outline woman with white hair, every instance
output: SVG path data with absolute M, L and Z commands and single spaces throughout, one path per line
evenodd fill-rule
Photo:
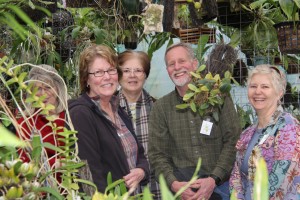
M 34 135 L 39 135 L 43 143 L 49 143 L 55 146 L 60 146 L 62 145 L 58 139 L 58 133 L 63 131 L 65 124 L 65 113 L 67 98 L 67 93 L 65 85 L 62 79 L 56 70 L 52 67 L 48 65 L 38 65 L 31 69 L 28 76 L 29 78 L 28 82 L 33 83 L 33 91 L 37 88 L 36 96 L 40 98 L 44 98 L 42 102 L 46 106 L 51 104 L 54 109 L 50 109 L 48 114 L 44 114 L 40 108 L 37 108 L 30 103 L 26 107 L 26 115 L 19 119 L 18 122 L 20 129 L 17 129 L 17 133 L 18 137 L 25 141 L 30 141 Z M 46 158 L 49 164 L 49 170 L 53 169 L 57 160 L 58 156 L 57 152 L 51 149 L 45 148 L 46 154 Z M 20 149 L 19 151 L 20 157 L 24 162 L 28 162 L 32 159 L 28 150 L 29 149 Z M 49 116 L 55 119 L 53 120 L 49 120 Z
M 230 185 L 231 191 L 235 190 L 237 193 L 237 198 L 246 200 L 253 199 L 253 184 L 256 167 L 256 161 L 263 157 L 267 164 L 269 185 L 268 190 L 270 199 L 299 199 L 300 195 L 299 187 L 300 183 L 300 124 L 291 114 L 284 112 L 280 102 L 285 92 L 286 84 L 286 78 L 285 73 L 281 67 L 266 64 L 257 66 L 249 73 L 248 84 L 248 98 L 250 103 L 256 112 L 258 121 L 243 131 L 236 145 L 237 150 L 236 161 L 230 179 Z

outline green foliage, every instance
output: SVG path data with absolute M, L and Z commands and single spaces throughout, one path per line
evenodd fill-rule
M 5 57 L 0 60 L 0 79 L 3 85 L 11 94 L 14 102 L 17 106 L 21 116 L 25 117 L 26 122 L 35 114 L 28 111 L 26 105 L 28 103 L 32 105 L 37 111 L 46 116 L 49 121 L 48 125 L 52 127 L 53 133 L 60 136 L 58 140 L 65 145 L 59 146 L 55 146 L 49 143 L 44 143 L 39 134 L 33 126 L 32 133 L 32 138 L 21 142 L 0 126 L 1 130 L 0 137 L 1 141 L 1 145 L 6 145 L 0 149 L 4 149 L 6 153 L 2 155 L 0 162 L 0 168 L 2 167 L 5 172 L 1 174 L 0 183 L 0 189 L 8 199 L 20 198 L 29 199 L 33 199 L 44 195 L 50 198 L 61 199 L 73 199 L 79 195 L 79 182 L 87 182 L 77 178 L 78 171 L 84 164 L 80 162 L 77 154 L 76 133 L 68 117 L 65 123 L 70 129 L 63 127 L 56 127 L 53 122 L 57 118 L 49 115 L 49 111 L 53 109 L 53 105 L 46 105 L 43 101 L 46 96 L 38 97 L 36 94 L 38 89 L 28 82 L 27 77 L 27 73 L 21 70 L 25 67 L 39 67 L 28 63 L 18 65 L 14 65 L 13 61 Z M 0 102 L 3 109 L 2 113 L 6 118 L 10 119 L 18 132 L 22 132 L 21 126 L 17 122 L 13 113 L 10 111 L 2 97 Z M 29 159 L 29 163 L 24 163 L 16 157 L 16 149 L 12 148 L 7 148 L 12 145 L 22 145 L 22 147 L 26 147 L 27 155 Z M 45 154 L 45 148 L 54 150 L 56 153 L 55 157 L 59 157 L 59 162 L 57 167 L 51 168 L 47 154 Z M 57 177 L 57 173 L 61 174 L 62 183 L 58 182 Z M 17 90 L 13 92 L 10 87 L 16 85 Z M 62 133 L 57 130 L 62 128 Z M 5 80 L 4 75 L 9 78 Z M 25 99 L 23 94 L 27 94 Z M 67 106 L 67 101 L 63 103 Z M 26 146 L 23 145 L 26 141 Z M 1 138 L 6 137 L 2 140 Z
M 224 78 L 221 79 L 219 73 L 213 76 L 210 72 L 203 76 L 202 72 L 206 67 L 205 65 L 201 65 L 196 72 L 191 72 L 193 79 L 192 83 L 188 84 L 188 89 L 186 93 L 183 98 L 186 103 L 175 106 L 179 109 L 184 109 L 188 107 L 194 112 L 198 112 L 201 116 L 208 115 L 212 115 L 217 122 L 219 119 L 218 112 L 218 108 L 222 106 L 224 102 L 225 97 L 230 94 L 231 86 L 231 81 L 234 80 L 228 70 L 225 74 Z
M 240 127 L 243 129 L 247 128 L 250 124 L 251 125 L 254 118 L 254 116 L 252 108 L 250 106 L 248 107 L 243 106 L 243 107 L 240 106 L 236 104 L 237 111 L 240 121 Z M 246 108 L 246 110 L 243 109 Z
M 257 169 L 255 175 L 254 182 L 254 186 L 253 199 L 256 200 L 267 200 L 269 199 L 268 184 L 268 174 L 267 165 L 264 159 L 262 158 L 261 158 L 257 161 L 256 166 L 257 164 Z

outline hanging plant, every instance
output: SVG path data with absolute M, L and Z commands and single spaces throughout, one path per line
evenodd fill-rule
M 163 28 L 162 24 L 164 7 L 163 5 L 155 4 L 154 4 L 147 2 L 148 5 L 146 7 L 144 13 L 142 13 L 142 20 L 144 27 L 144 34 L 148 34 L 152 32 L 163 32 Z

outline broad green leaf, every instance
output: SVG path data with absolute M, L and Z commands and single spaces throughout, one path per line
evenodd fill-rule
M 162 199 L 168 200 L 171 199 L 175 199 L 173 195 L 170 191 L 162 174 L 160 174 L 159 177 L 159 183 L 161 194 Z
M 201 87 L 200 90 L 203 91 L 208 92 L 209 90 L 207 86 L 205 85 Z
M 206 65 L 201 65 L 197 70 L 197 72 L 202 72 L 206 67 Z
M 221 79 L 219 74 L 217 74 L 212 78 L 216 81 L 220 81 L 220 79 Z
M 269 199 L 269 193 L 267 189 L 268 187 L 268 172 L 266 163 L 264 159 L 262 158 L 260 158 L 257 163 L 256 171 L 254 180 L 253 197 L 254 200 L 260 200 Z
M 22 141 L 17 137 L 9 131 L 3 126 L 0 123 L 0 146 L 15 147 L 25 147 L 26 145 L 24 141 Z
M 153 200 L 153 195 L 152 195 L 148 186 L 147 185 L 144 189 L 143 193 L 143 197 L 142 200 Z
M 231 73 L 228 71 L 226 71 L 224 75 L 224 77 L 230 79 L 231 77 Z
M 185 109 L 190 105 L 188 104 L 184 103 L 186 104 L 182 104 L 176 105 L 177 110 L 178 109 Z
M 188 88 L 193 91 L 196 92 L 200 92 L 199 88 L 198 88 L 193 84 L 188 84 Z
M 197 110 L 196 105 L 193 101 L 190 103 L 190 107 L 193 112 L 196 112 Z
M 211 73 L 210 72 L 206 74 L 205 79 L 213 79 L 213 77 Z
M 220 86 L 220 91 L 223 93 L 229 93 L 231 89 L 231 85 L 227 83 L 223 84 Z
M 214 120 L 218 122 L 219 120 L 219 114 L 216 110 L 216 112 L 213 112 L 213 116 Z
M 294 11 L 294 6 L 296 6 L 296 4 L 294 4 L 294 0 L 279 0 L 279 3 L 282 10 L 288 18 L 289 21 L 293 19 L 293 14 L 294 16 L 293 9 Z
M 207 109 L 209 106 L 209 104 L 205 103 L 201 105 L 200 104 L 200 109 L 203 110 Z
M 196 78 L 200 79 L 201 77 L 201 75 L 194 72 L 190 72 L 191 75 Z
M 59 200 L 63 200 L 65 198 L 57 191 L 58 190 L 50 187 L 39 187 L 32 189 L 36 192 L 45 192 L 49 193 L 54 196 Z
M 188 100 L 195 95 L 194 94 L 193 92 L 190 93 L 188 93 L 184 95 L 183 100 L 183 101 L 187 101 Z

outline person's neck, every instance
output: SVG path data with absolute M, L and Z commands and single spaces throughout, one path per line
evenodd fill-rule
M 111 106 L 110 101 L 103 101 L 101 98 L 100 103 L 101 109 L 106 110 L 111 110 Z
M 259 113 L 259 112 L 257 113 L 258 121 L 258 128 L 260 129 L 264 128 L 269 125 L 271 119 L 273 115 L 276 110 L 275 108 L 274 110 L 273 110 L 270 112 L 263 112 Z
M 188 89 L 188 84 L 187 84 L 183 86 L 176 86 L 176 88 L 180 96 L 183 97 L 186 93 L 186 92 Z
M 123 90 L 122 91 L 123 95 L 125 96 L 128 103 L 136 103 L 140 97 L 140 96 L 142 92 L 142 90 L 137 92 L 131 92 Z

